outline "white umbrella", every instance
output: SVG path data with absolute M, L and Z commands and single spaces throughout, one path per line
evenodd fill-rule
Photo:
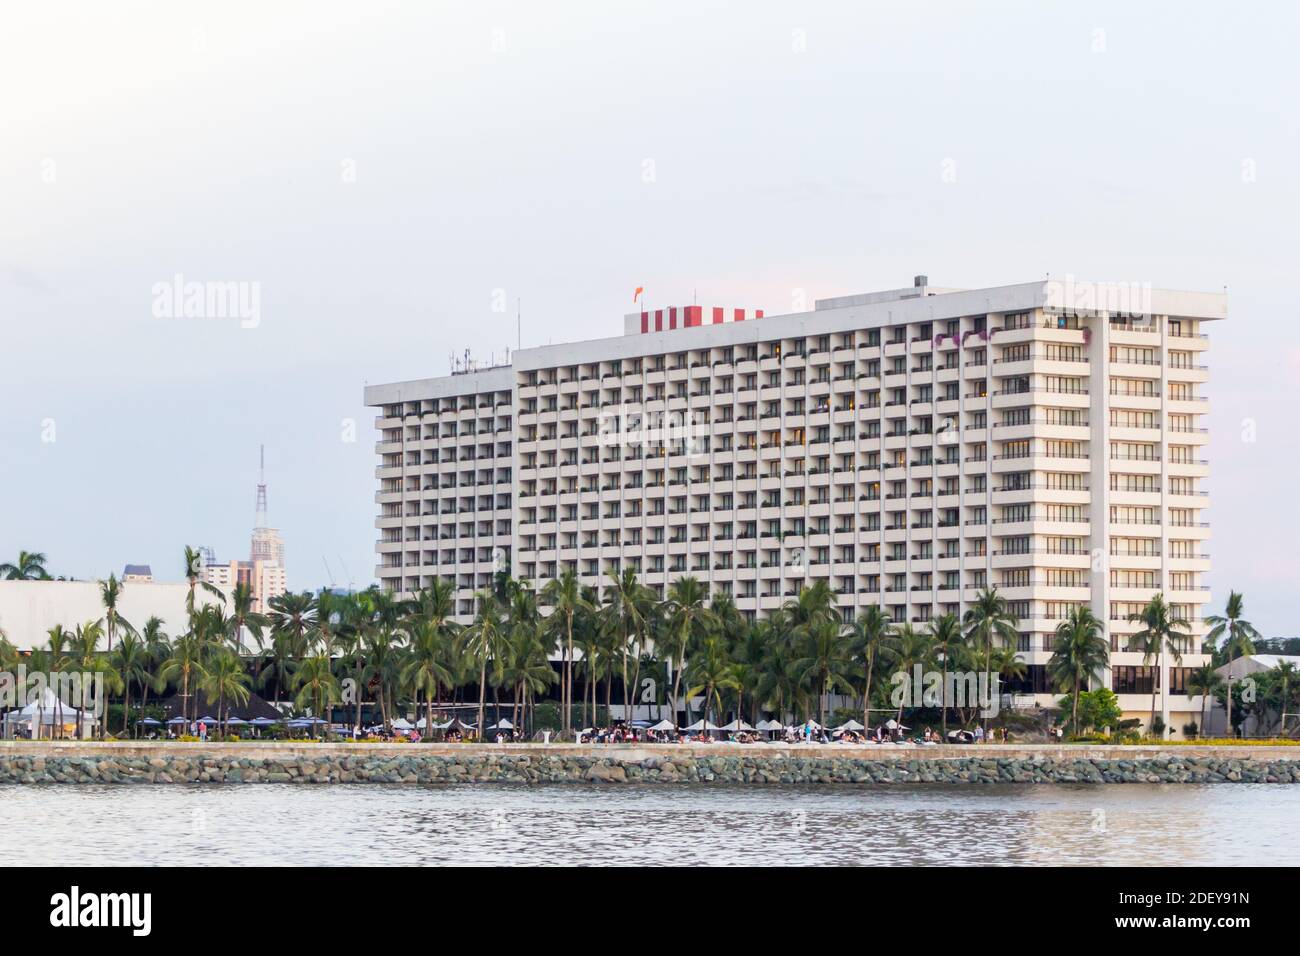
M 743 731 L 751 731 L 756 729 L 739 718 L 720 728 L 721 730 L 730 732 Z
M 859 731 L 865 729 L 864 725 L 853 719 L 850 719 L 835 729 L 838 731 Z
M 390 723 L 392 728 L 398 730 L 409 730 L 414 728 L 414 725 L 412 724 L 404 718 L 398 718 Z
M 675 729 L 675 726 L 670 720 L 664 719 L 646 729 L 657 731 L 669 731 Z
M 488 729 L 514 729 L 513 724 L 507 719 L 501 719 L 500 721 Z
M 719 730 L 720 728 L 710 722 L 706 722 L 701 720 L 683 729 L 689 732 L 697 732 L 703 730 Z

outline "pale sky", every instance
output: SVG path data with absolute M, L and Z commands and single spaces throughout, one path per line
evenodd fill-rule
M 445 374 L 449 351 L 502 352 L 515 341 L 514 302 L 522 298 L 524 346 L 618 334 L 637 284 L 655 305 L 715 302 L 788 313 L 796 301 L 907 285 L 920 272 L 936 286 L 977 287 L 1065 276 L 1230 293 L 1230 318 L 1210 329 L 1213 609 L 1232 587 L 1246 592 L 1248 614 L 1267 635 L 1299 634 L 1296 408 L 1300 408 L 1297 280 L 1297 7 L 1187 3 L 650 3 L 142 3 L 8 3 L 0 17 L 0 469 L 0 561 L 22 549 L 47 551 L 53 573 L 89 578 L 148 562 L 159 579 L 180 579 L 184 544 L 212 546 L 223 560 L 248 555 L 259 444 L 266 443 L 271 522 L 284 533 L 291 588 L 348 583 L 364 586 L 374 578 L 374 435 L 363 384 Z M 155 317 L 154 287 L 180 274 L 190 281 L 257 283 L 259 319 Z

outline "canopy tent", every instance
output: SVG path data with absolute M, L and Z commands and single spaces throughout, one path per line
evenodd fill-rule
M 755 729 L 759 731 L 766 732 L 779 731 L 783 729 L 782 723 L 778 720 L 773 719 L 771 720 L 761 720 L 755 725 Z
M 51 688 L 45 687 L 39 699 L 20 708 L 10 711 L 3 716 L 3 731 L 6 738 L 21 730 L 35 738 L 42 736 L 54 736 L 56 726 L 64 736 L 76 734 L 79 726 L 88 730 L 94 727 L 97 718 L 62 703 Z
M 752 731 L 756 729 L 741 719 L 736 719 L 720 728 L 722 731 L 735 732 Z
M 671 731 L 677 729 L 671 720 L 663 719 L 656 723 L 650 726 L 646 729 L 658 732 Z
M 514 725 L 509 720 L 503 718 L 493 725 L 489 726 L 488 730 L 514 730 Z
M 414 729 L 414 725 L 404 718 L 400 717 L 391 722 L 392 728 L 396 730 L 407 731 Z
M 705 730 L 716 731 L 721 729 L 716 724 L 700 720 L 695 723 L 682 729 L 689 732 L 697 732 Z
M 852 731 L 860 731 L 865 729 L 864 725 L 858 722 L 854 719 L 851 718 L 836 728 L 834 729 L 839 732 Z

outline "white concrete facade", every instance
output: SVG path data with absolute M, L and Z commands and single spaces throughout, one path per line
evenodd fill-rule
M 99 581 L 0 581 L 0 629 L 19 650 L 26 651 L 47 645 L 49 629 L 59 624 L 72 631 L 78 625 L 103 619 L 104 614 Z M 121 617 L 140 630 L 151 616 L 162 619 L 164 632 L 171 636 L 183 633 L 188 624 L 186 605 L 189 589 L 188 583 L 133 582 L 124 585 L 118 607 Z M 194 593 L 197 605 L 218 604 L 217 599 L 200 588 Z
M 542 584 L 568 565 L 593 585 L 610 569 L 631 564 L 659 592 L 687 573 L 733 595 L 742 611 L 760 617 L 816 579 L 830 581 L 846 616 L 879 603 L 900 623 L 965 611 L 981 587 L 997 585 L 1021 619 L 1020 649 L 1041 703 L 1054 699 L 1041 679 L 1056 626 L 1072 605 L 1088 604 L 1105 624 L 1112 643 L 1112 683 L 1127 714 L 1148 716 L 1150 675 L 1127 645 L 1128 615 L 1159 590 L 1194 627 L 1180 665 L 1163 664 L 1170 727 L 1199 718 L 1200 700 L 1180 694 L 1185 669 L 1199 665 L 1207 558 L 1204 323 L 1227 316 L 1223 295 L 1044 281 L 978 290 L 935 290 L 919 279 L 910 288 L 820 301 L 812 312 L 645 332 L 639 316 L 627 316 L 620 337 L 515 351 L 510 367 L 366 388 L 365 403 L 378 409 L 378 576 L 383 586 L 407 594 L 441 576 L 457 581 L 458 611 L 469 620 L 473 595 L 506 560 L 515 575 Z

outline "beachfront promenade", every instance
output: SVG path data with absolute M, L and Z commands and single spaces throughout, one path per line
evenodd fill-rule
M 255 743 L 24 741 L 0 741 L 0 784 L 315 783 L 841 783 L 864 784 L 949 783 L 1300 783 L 1300 746 L 1008 745 L 875 746 L 731 744 L 381 744 L 270 742 Z

